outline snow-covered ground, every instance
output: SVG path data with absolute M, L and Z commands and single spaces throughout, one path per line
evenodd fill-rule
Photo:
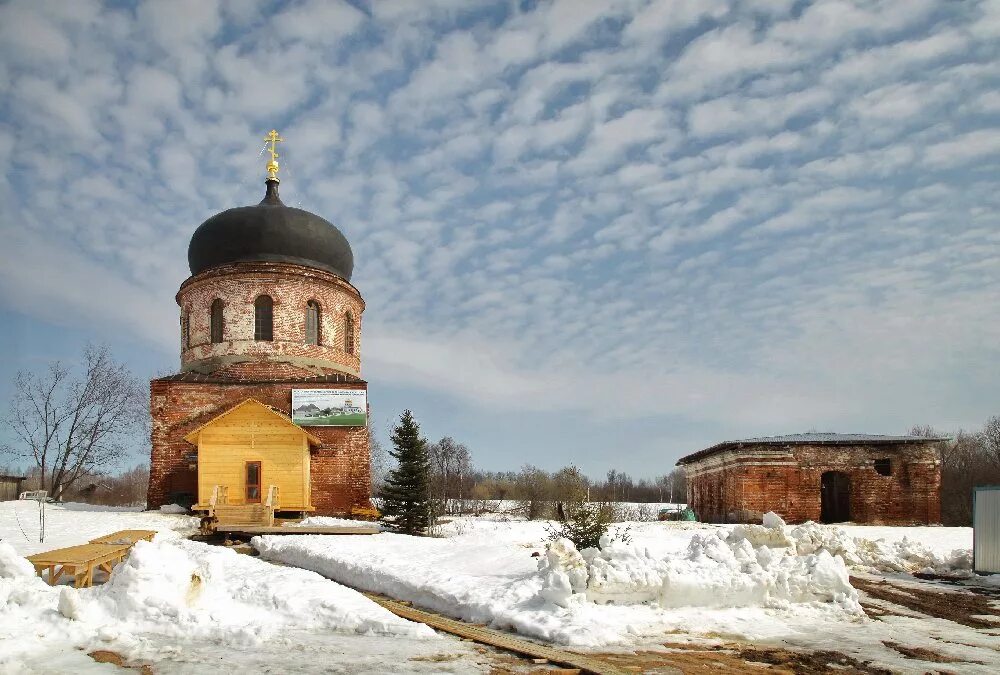
M 0 501 L 0 672 L 107 672 L 114 667 L 97 664 L 85 654 L 94 650 L 112 650 L 134 663 L 153 663 L 157 672 L 203 672 L 207 661 L 225 673 L 247 668 L 249 650 L 259 667 L 274 667 L 275 662 L 298 672 L 326 672 L 331 668 L 347 672 L 398 672 L 403 662 L 411 672 L 477 669 L 473 649 L 454 640 L 445 640 L 425 626 L 400 619 L 358 593 L 309 571 L 272 564 L 228 549 L 183 539 L 198 523 L 190 516 L 65 504 L 46 504 L 46 542 L 29 540 L 38 536 L 37 504 Z M 128 527 L 158 530 L 153 542 L 139 542 L 106 583 L 87 589 L 47 585 L 23 556 L 42 550 L 84 543 L 90 538 Z M 468 657 L 460 666 L 454 657 Z
M 46 506 L 46 542 L 38 543 L 38 506 L 31 502 L 0 502 L 0 672 L 108 672 L 111 667 L 94 663 L 85 653 L 95 649 L 113 650 L 133 663 L 151 663 L 157 672 L 203 672 L 206 663 L 223 672 L 280 667 L 287 672 L 463 672 L 490 670 L 489 660 L 466 643 L 435 635 L 423 626 L 400 620 L 343 584 L 387 594 L 450 615 L 577 647 L 604 650 L 709 638 L 745 640 L 815 650 L 830 649 L 906 673 L 928 670 L 929 663 L 906 659 L 883 643 L 901 641 L 965 660 L 949 670 L 996 672 L 1000 667 L 997 636 L 940 619 L 890 615 L 874 621 L 858 610 L 859 595 L 849 584 L 847 573 L 901 578 L 903 572 L 928 570 L 961 574 L 967 572 L 972 535 L 970 528 L 841 526 L 753 527 L 677 522 L 637 522 L 615 526 L 615 532 L 629 531 L 631 544 L 609 543 L 600 550 L 577 551 L 565 542 L 547 551 L 551 524 L 502 516 L 458 517 L 441 527 L 442 538 L 416 538 L 388 533 L 361 537 L 290 536 L 257 538 L 254 543 L 266 558 L 289 567 L 184 539 L 198 524 L 191 516 L 70 504 Z M 45 585 L 22 557 L 41 550 L 72 545 L 117 529 L 156 529 L 159 533 L 153 543 L 140 542 L 108 583 L 83 590 Z M 310 522 L 319 525 L 371 525 L 318 517 Z
M 849 585 L 848 574 L 897 574 L 904 571 L 968 572 L 971 528 L 834 526 L 814 525 L 767 528 L 675 522 L 641 522 L 616 527 L 629 530 L 632 545 L 610 544 L 601 551 L 578 552 L 562 543 L 557 550 L 546 549 L 550 524 L 489 517 L 464 517 L 443 526 L 443 538 L 415 538 L 391 533 L 333 541 L 318 537 L 258 537 L 253 542 L 264 557 L 316 571 L 348 585 L 393 596 L 456 617 L 571 646 L 598 649 L 656 644 L 680 634 L 772 642 L 810 649 L 835 649 L 900 670 L 924 670 L 927 664 L 907 660 L 882 643 L 903 640 L 935 645 L 938 651 L 985 664 L 983 672 L 1000 667 L 996 638 L 943 620 L 887 617 L 878 622 L 860 612 L 857 592 Z
M 39 505 L 36 501 L 16 500 L 12 501 L 0 501 L 0 540 L 13 546 L 19 555 L 25 556 L 57 548 L 86 543 L 91 539 L 120 530 L 131 529 L 143 529 L 154 530 L 168 537 L 187 536 L 197 531 L 200 519 L 191 516 L 153 511 L 144 513 L 140 507 L 112 507 L 74 503 L 44 504 L 44 541 L 40 541 L 41 526 L 39 516 Z

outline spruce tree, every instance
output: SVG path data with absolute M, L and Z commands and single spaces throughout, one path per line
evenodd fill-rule
M 397 466 L 389 475 L 382 491 L 383 499 L 383 515 L 392 519 L 385 521 L 387 525 L 404 534 L 424 534 L 430 524 L 430 468 L 426 440 L 421 437 L 419 427 L 410 410 L 404 410 L 399 422 L 394 428 L 391 437 L 393 448 L 389 453 L 397 462 Z

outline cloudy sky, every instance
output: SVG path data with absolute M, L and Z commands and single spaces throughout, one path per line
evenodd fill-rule
M 576 464 L 595 477 L 613 466 L 641 476 L 665 473 L 681 455 L 728 438 L 815 430 L 897 434 L 920 422 L 948 429 L 977 427 L 1000 407 L 1000 2 L 623 0 L 542 2 L 476 2 L 465 0 L 266 2 L 248 0 L 127 3 L 28 0 L 0 5 L 0 334 L 4 399 L 14 370 L 77 355 L 84 341 L 106 342 L 144 378 L 178 368 L 177 288 L 187 275 L 186 246 L 195 227 L 218 210 L 259 201 L 263 192 L 262 136 L 274 126 L 283 134 L 283 201 L 319 213 L 342 228 L 355 249 L 355 283 L 367 301 L 361 354 L 374 414 L 382 426 L 405 406 L 413 409 L 431 438 L 452 434 L 472 447 L 478 465 L 492 469 Z

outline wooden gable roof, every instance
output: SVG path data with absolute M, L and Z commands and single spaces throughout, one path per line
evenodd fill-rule
M 183 438 L 188 442 L 197 445 L 199 434 L 207 428 L 216 424 L 237 411 L 249 406 L 258 408 L 279 419 L 286 425 L 295 429 L 303 434 L 311 446 L 317 446 L 322 444 L 321 440 L 301 427 L 293 423 L 290 418 L 279 411 L 253 398 L 249 398 L 232 407 L 193 430 Z

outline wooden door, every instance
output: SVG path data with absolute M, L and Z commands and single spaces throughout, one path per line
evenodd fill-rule
M 822 473 L 821 480 L 821 523 L 831 523 L 850 521 L 850 489 L 849 478 L 846 473 L 834 471 Z
M 245 503 L 261 503 L 261 461 L 254 461 L 252 462 L 246 462 L 245 469 Z

